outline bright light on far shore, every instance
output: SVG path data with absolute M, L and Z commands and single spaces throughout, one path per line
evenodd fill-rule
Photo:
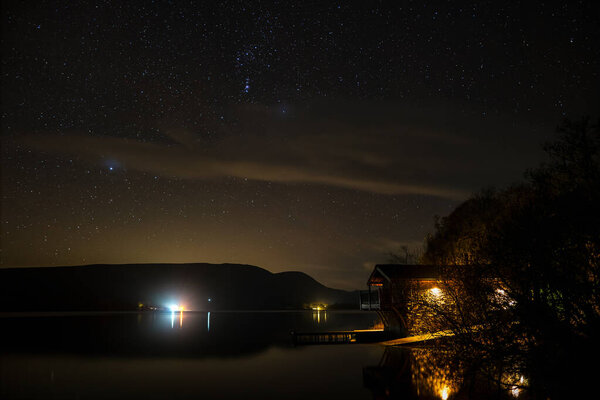
M 174 312 L 179 311 L 183 311 L 185 310 L 184 306 L 178 305 L 169 305 L 169 307 L 170 311 Z

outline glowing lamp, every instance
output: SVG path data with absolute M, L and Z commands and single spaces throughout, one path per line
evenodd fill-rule
M 439 393 L 442 400 L 447 400 L 449 396 L 449 389 L 446 385 Z

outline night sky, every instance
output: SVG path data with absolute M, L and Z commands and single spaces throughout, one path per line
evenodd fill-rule
M 314 1 L 291 2 L 129 1 L 111 2 L 2 2 L 2 138 L 1 267 L 157 262 L 231 262 L 257 265 L 273 271 L 301 270 L 330 286 L 349 289 L 363 287 L 372 264 L 386 261 L 404 245 L 420 249 L 426 234 L 433 231 L 433 215 L 446 215 L 470 194 L 491 186 L 502 187 L 523 177 L 523 172 L 543 160 L 542 142 L 555 138 L 555 127 L 563 118 L 599 115 L 600 15 L 596 2 L 442 2 Z

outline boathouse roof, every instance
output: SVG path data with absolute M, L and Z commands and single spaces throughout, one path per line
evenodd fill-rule
M 394 264 L 378 264 L 375 267 L 368 280 L 367 284 L 373 286 L 379 286 L 386 282 L 390 283 L 394 281 L 407 280 L 416 280 L 420 281 L 431 280 L 438 280 L 440 277 L 441 267 L 436 265 L 416 265 Z

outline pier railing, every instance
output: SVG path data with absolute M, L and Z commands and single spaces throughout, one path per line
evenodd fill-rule
M 380 310 L 380 302 L 379 293 L 376 291 L 367 290 L 359 291 L 360 301 L 360 310 Z

